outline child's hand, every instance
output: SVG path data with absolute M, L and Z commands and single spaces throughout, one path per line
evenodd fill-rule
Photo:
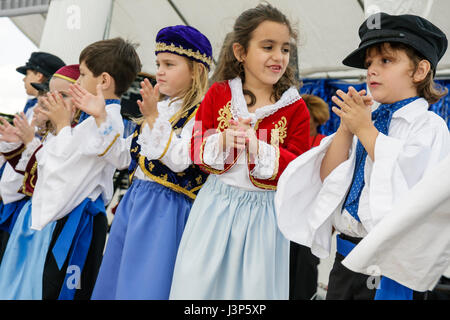
M 70 85 L 69 91 L 73 99 L 75 107 L 88 114 L 94 117 L 98 127 L 105 121 L 107 116 L 106 109 L 105 99 L 101 88 L 101 84 L 98 84 L 96 88 L 96 96 L 88 92 L 88 91 L 77 84 Z
M 229 129 L 225 129 L 222 133 L 222 139 L 220 139 L 220 148 L 223 152 L 228 149 L 233 148 L 237 148 L 235 149 L 241 150 L 245 149 L 246 145 L 246 137 L 247 135 L 245 131 L 228 128 Z
M 141 83 L 141 88 L 140 93 L 142 97 L 142 101 L 137 99 L 137 103 L 139 107 L 140 111 L 146 120 L 151 127 L 158 116 L 157 104 L 159 100 L 159 84 L 156 84 L 154 88 L 148 79 L 144 79 Z
M 239 131 L 245 132 L 246 134 L 246 145 L 249 149 L 249 153 L 252 155 L 256 155 L 258 152 L 258 139 L 256 135 L 255 131 L 251 126 L 251 120 L 250 118 L 246 119 L 240 118 L 237 121 L 233 119 L 230 120 L 230 128 Z
M 17 129 L 17 134 L 26 146 L 27 145 L 32 141 L 35 136 L 35 122 L 34 117 L 30 125 L 24 113 L 22 111 L 21 113 L 17 115 L 14 119 L 14 125 L 18 130 Z
M 11 143 L 18 143 L 22 141 L 18 135 L 18 129 L 16 128 L 8 122 L 5 118 L 1 117 L 0 118 L 0 140 L 3 141 Z
M 43 103 L 47 109 L 46 111 L 44 108 L 40 109 L 40 112 L 47 116 L 52 123 L 56 130 L 56 134 L 58 134 L 62 128 L 67 127 L 65 126 L 70 126 L 72 118 L 72 111 L 70 107 L 66 105 L 65 101 L 62 97 L 57 91 L 53 93 L 48 93 L 47 96 L 42 99 Z
M 336 93 L 342 100 L 339 99 L 335 96 L 332 97 L 332 101 L 337 104 L 340 108 L 334 107 L 332 109 L 334 113 L 338 115 L 341 118 L 342 130 L 348 129 L 352 133 L 358 135 L 360 131 L 373 126 L 371 119 L 371 99 L 366 97 L 363 98 L 353 87 L 350 87 L 348 94 L 345 93 L 339 89 Z

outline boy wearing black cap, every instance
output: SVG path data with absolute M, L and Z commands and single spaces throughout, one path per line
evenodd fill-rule
M 66 64 L 58 57 L 52 54 L 44 52 L 33 52 L 25 65 L 17 68 L 16 71 L 26 76 L 23 79 L 26 92 L 29 96 L 32 96 L 36 98 L 29 99 L 23 111 L 27 116 L 30 121 L 33 114 L 27 112 L 36 105 L 37 101 L 38 91 L 30 83 L 46 83 L 56 71 Z
M 428 21 L 420 17 L 412 15 L 393 16 L 380 12 L 378 28 L 368 28 L 374 16 L 369 17 L 361 26 L 359 30 L 361 41 L 359 48 L 350 54 L 342 63 L 350 66 L 367 69 L 367 82 L 374 100 L 382 104 L 375 110 L 367 107 L 360 95 L 351 86 L 348 93 L 338 91 L 333 100 L 339 108 L 333 106 L 333 110 L 341 119 L 341 124 L 336 133 L 324 139 L 320 146 L 302 155 L 293 162 L 279 181 L 276 202 L 280 228 L 290 240 L 309 246 L 315 255 L 324 258 L 330 254 L 332 226 L 338 231 L 336 259 L 329 279 L 327 299 L 413 299 L 412 290 L 386 277 L 376 278 L 384 272 L 375 266 L 364 271 L 371 277 L 347 269 L 342 263 L 345 257 L 385 216 L 393 214 L 392 209 L 399 201 L 428 171 L 448 155 L 450 148 L 449 132 L 444 120 L 428 110 L 430 104 L 436 102 L 447 93 L 437 89 L 433 80 L 437 64 L 447 49 L 447 39 L 444 33 Z M 299 181 L 305 177 L 312 177 L 303 183 Z

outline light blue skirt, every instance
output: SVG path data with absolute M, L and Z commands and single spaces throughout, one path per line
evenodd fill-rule
M 18 216 L 9 239 L 0 268 L 0 300 L 10 300 L 14 299 L 21 300 L 37 300 L 42 299 L 42 291 L 43 273 L 47 252 L 49 247 L 56 222 L 51 222 L 40 231 L 30 229 L 31 223 L 31 198 L 23 207 Z
M 239 300 L 270 299 L 289 299 L 289 242 L 278 229 L 274 203 L 275 191 L 247 191 L 227 185 L 219 181 L 216 176 L 210 175 L 206 183 L 200 191 L 192 208 L 180 245 L 174 271 L 170 299 L 227 299 Z
M 145 181 L 136 179 L 120 202 L 115 214 L 105 252 L 91 299 L 96 300 L 165 300 L 169 298 L 173 269 L 179 244 L 192 204 L 192 200 L 185 196 L 155 182 Z

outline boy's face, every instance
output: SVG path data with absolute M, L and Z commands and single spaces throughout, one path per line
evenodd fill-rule
M 101 83 L 101 76 L 95 77 L 83 61 L 83 62 L 81 62 L 79 67 L 80 73 L 80 75 L 76 82 L 78 84 L 83 88 L 87 90 L 90 94 L 96 95 L 96 88 L 97 84 Z
M 411 97 L 417 96 L 417 89 L 413 82 L 413 67 L 412 62 L 404 50 L 393 50 L 387 43 L 380 53 L 375 49 L 368 49 L 366 56 L 365 64 L 367 68 L 367 84 L 370 89 L 370 92 L 374 100 L 380 103 L 389 104 Z
M 43 77 L 41 73 L 28 69 L 24 78 L 23 79 L 24 85 L 26 92 L 28 95 L 36 97 L 38 94 L 38 90 L 37 90 L 31 86 L 31 83 L 41 83 Z

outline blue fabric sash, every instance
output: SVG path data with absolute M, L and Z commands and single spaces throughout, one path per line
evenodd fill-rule
M 400 284 L 393 280 L 383 276 L 381 278 L 379 287 L 376 292 L 374 300 L 412 300 L 413 296 L 413 290 Z M 356 245 L 350 241 L 342 239 L 338 234 L 337 237 L 337 252 L 343 256 L 347 256 L 352 250 Z
M 29 199 L 29 197 L 25 197 L 24 199 L 13 202 L 6 204 L 3 203 L 3 201 L 0 201 L 0 230 L 3 230 L 11 234 L 13 228 L 16 220 L 24 205 Z
M 38 100 L 37 98 L 32 98 L 27 101 L 23 111 L 26 115 L 26 113 L 29 109 L 33 107 L 37 104 Z
M 52 250 L 54 256 L 59 269 L 61 269 L 65 261 L 69 257 L 68 267 L 73 266 L 78 271 L 80 278 L 90 246 L 92 238 L 94 216 L 101 213 L 105 214 L 105 206 L 102 197 L 100 196 L 94 201 L 87 198 L 71 212 Z M 76 290 L 77 284 L 69 286 L 71 274 L 66 274 L 62 288 L 58 300 L 73 300 Z M 74 279 L 79 282 L 82 279 Z

